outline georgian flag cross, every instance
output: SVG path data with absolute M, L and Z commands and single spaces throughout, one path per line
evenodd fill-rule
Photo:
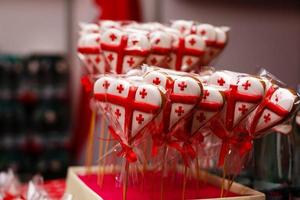
M 268 129 L 282 122 L 289 114 L 293 108 L 296 97 L 290 90 L 283 88 L 279 88 L 273 84 L 268 90 L 266 94 L 265 98 L 261 104 L 251 113 L 251 118 L 252 120 L 250 126 L 250 132 L 253 137 L 258 133 Z
M 200 58 L 204 53 L 205 47 L 205 43 L 203 39 L 199 36 L 194 34 L 189 34 L 191 35 L 181 36 L 174 39 L 172 52 L 170 56 L 170 61 L 169 63 L 171 68 L 176 70 L 179 71 L 191 69 L 192 66 L 199 62 Z
M 225 126 L 227 130 L 231 130 L 243 119 L 258 105 L 262 99 L 265 90 L 265 86 L 261 80 L 257 78 L 249 76 L 244 76 L 237 79 L 233 76 L 231 76 L 223 72 L 215 72 L 209 79 L 208 83 L 211 84 L 216 85 L 224 89 L 225 96 L 227 101 L 227 104 L 225 112 Z
M 213 87 L 208 86 L 204 86 L 204 92 L 202 100 L 198 103 L 197 109 L 193 115 L 192 121 L 191 132 L 192 135 L 196 134 L 198 131 L 214 117 L 220 112 L 223 107 L 224 103 L 224 98 L 220 91 L 217 89 Z
M 100 44 L 100 37 L 99 33 L 88 33 L 90 34 L 85 34 L 80 37 L 78 44 L 78 48 L 77 50 L 80 55 L 79 56 L 80 58 L 83 62 L 89 73 L 94 74 L 102 74 L 104 73 L 106 68 L 106 64 L 107 64 L 103 55 L 101 51 Z
M 105 57 L 111 68 L 115 72 L 119 74 L 123 73 L 134 67 L 138 66 L 144 61 L 150 50 L 150 43 L 148 39 L 145 34 L 139 33 L 126 33 L 122 31 L 117 29 L 111 28 L 103 33 L 101 43 L 101 47 L 104 53 Z
M 190 112 L 196 105 L 200 100 L 202 96 L 202 86 L 201 82 L 191 77 L 183 76 L 175 76 L 167 75 L 166 73 L 157 71 L 152 71 L 148 73 L 144 77 L 147 82 L 155 85 L 159 85 L 165 88 L 170 93 L 169 96 L 170 102 L 165 105 L 163 113 L 163 117 L 164 121 L 163 120 L 164 130 L 165 134 L 169 133 L 176 124 L 182 119 L 190 113 Z

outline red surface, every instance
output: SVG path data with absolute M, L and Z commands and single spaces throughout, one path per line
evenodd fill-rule
M 132 200 L 149 200 L 160 199 L 160 175 L 156 173 L 149 173 L 151 172 L 145 174 L 144 182 L 140 181 L 139 183 L 133 185 L 129 183 L 128 191 L 127 195 L 127 199 Z M 97 182 L 97 175 L 95 174 L 80 176 L 78 177 L 94 191 L 101 196 L 104 200 L 115 200 L 122 199 L 122 186 L 120 187 L 116 186 L 116 175 L 111 174 L 105 175 L 103 185 L 101 189 Z M 186 186 L 185 198 L 187 199 L 216 198 L 220 197 L 220 188 L 214 186 L 209 184 L 200 183 L 199 187 L 195 179 L 189 179 Z M 181 199 L 183 176 L 178 174 L 172 177 L 164 179 L 164 199 L 168 200 L 173 199 L 171 200 Z M 229 192 L 227 196 L 233 197 L 239 195 Z

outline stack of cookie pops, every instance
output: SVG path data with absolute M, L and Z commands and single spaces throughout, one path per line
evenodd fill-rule
M 79 58 L 84 64 L 94 88 L 92 95 L 98 109 L 107 120 L 109 133 L 120 148 L 118 155 L 125 158 L 128 172 L 129 163 L 136 163 L 142 165 L 158 166 L 163 173 L 168 169 L 168 160 L 174 161 L 174 154 L 178 162 L 197 171 L 200 167 L 227 167 L 233 173 L 238 173 L 243 166 L 245 159 L 252 148 L 253 140 L 269 133 L 272 128 L 287 121 L 299 106 L 299 96 L 292 90 L 281 86 L 265 76 L 253 76 L 248 74 L 226 71 L 216 71 L 211 68 L 205 71 L 202 67 L 210 63 L 222 52 L 228 41 L 228 28 L 198 23 L 191 21 L 177 20 L 168 25 L 164 25 L 157 23 L 147 23 L 102 21 L 98 24 L 83 24 L 78 45 Z M 150 141 L 152 145 L 151 149 L 145 149 Z

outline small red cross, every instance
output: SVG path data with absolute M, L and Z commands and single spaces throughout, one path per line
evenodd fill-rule
M 209 94 L 208 90 L 205 90 L 204 93 L 203 99 L 207 99 L 205 98 L 208 97 L 210 93 Z
M 193 62 L 191 58 L 188 58 L 188 60 L 186 60 L 186 64 L 190 66 L 190 64 L 191 66 Z
M 118 120 L 119 118 L 121 115 L 121 114 L 119 109 L 116 109 L 115 114 L 117 118 Z
M 108 89 L 108 88 L 110 85 L 110 84 L 107 80 L 103 83 L 102 87 L 103 85 L 103 88 Z
M 155 40 L 155 43 L 156 45 L 160 43 L 160 39 L 159 38 Z
M 196 42 L 194 38 L 193 38 L 189 40 L 189 42 L 191 45 L 192 47 Z
M 135 45 L 140 41 L 136 40 L 133 40 L 132 43 L 134 45 Z
M 157 85 L 159 85 L 161 82 L 159 78 L 160 77 L 156 77 L 152 82 Z
M 184 91 L 185 88 L 187 88 L 187 84 L 183 81 L 180 83 L 178 83 L 178 87 L 180 87 L 180 90 L 183 91 Z
M 99 37 L 94 40 L 98 43 L 100 42 L 100 38 Z
M 124 89 L 123 85 L 121 84 L 117 86 L 117 89 L 120 94 L 121 94 Z
M 182 113 L 183 115 L 184 111 L 182 108 L 182 106 L 179 106 L 176 110 L 175 108 L 175 112 L 176 112 L 178 116 L 181 116 Z
M 204 121 L 205 119 L 206 121 L 206 118 L 204 114 L 204 113 L 201 112 L 196 118 L 200 123 Z
M 107 57 L 110 62 L 112 62 L 114 59 L 113 55 L 111 54 L 110 53 L 108 57 Z
M 241 104 L 243 105 L 237 109 L 240 111 L 241 111 L 242 115 L 247 114 L 245 113 L 249 110 L 248 109 L 245 104 Z
M 144 120 L 143 116 L 144 115 L 140 114 L 136 117 L 136 122 L 137 120 L 138 124 L 142 124 L 142 123 Z
M 265 115 L 264 116 L 264 122 L 266 123 L 270 121 L 271 120 L 270 113 L 269 113 Z
M 100 56 L 97 56 L 95 60 L 95 61 L 98 65 L 101 61 Z
M 207 33 L 206 30 L 202 30 L 201 29 L 200 34 L 203 36 Z
M 147 93 L 145 88 L 143 88 L 141 92 L 140 90 L 140 93 L 139 93 L 144 100 L 145 96 L 147 96 Z
M 127 62 L 129 65 L 130 66 L 132 66 L 135 62 L 133 59 L 133 57 L 130 57 L 129 61 L 128 59 Z
M 154 56 L 150 61 L 152 65 L 155 65 L 157 62 L 157 60 Z
M 221 78 L 217 80 L 218 84 L 221 86 L 222 86 L 226 83 L 225 82 L 223 78 Z
M 117 39 L 116 35 L 112 33 L 110 36 L 109 36 L 112 41 L 115 41 L 113 40 Z
M 251 82 L 250 84 L 248 80 L 243 84 L 242 85 L 246 91 L 247 90 L 249 90 L 247 89 L 251 86 Z

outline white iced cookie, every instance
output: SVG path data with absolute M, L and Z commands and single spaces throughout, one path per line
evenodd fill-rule
M 212 85 L 216 86 L 221 89 L 225 90 L 229 89 L 230 84 L 237 82 L 236 81 L 236 79 L 229 74 L 223 71 L 216 71 L 210 76 L 209 77 L 207 81 L 208 85 Z
M 212 119 L 218 114 L 219 114 L 223 107 L 225 101 L 223 96 L 221 92 L 217 89 L 214 87 L 208 86 L 204 86 L 204 90 L 202 99 L 197 106 L 196 110 L 197 109 L 193 115 L 191 131 L 192 135 L 195 134 L 203 127 Z
M 146 82 L 164 87 L 169 91 L 169 98 L 168 105 L 165 106 L 164 113 L 164 125 L 165 131 L 170 130 L 182 119 L 188 115 L 193 109 L 199 101 L 201 97 L 202 93 L 202 86 L 201 82 L 191 77 L 185 76 L 181 76 L 169 75 L 163 72 L 157 71 L 152 71 L 145 74 L 144 78 Z
M 262 102 L 250 115 L 249 119 L 251 119 L 250 124 L 250 132 L 254 137 L 257 133 L 262 132 L 275 126 L 284 121 L 288 117 L 294 106 L 295 101 L 297 97 L 294 93 L 289 90 L 285 88 L 279 88 L 273 85 L 274 86 L 270 87 L 266 93 L 265 99 Z
M 194 21 L 180 20 L 176 20 L 172 22 L 171 27 L 172 28 L 177 29 L 180 33 L 184 35 L 186 34 L 190 34 L 193 26 L 195 25 Z
M 172 46 L 172 51 L 170 55 L 170 59 L 168 63 L 170 68 L 179 71 L 189 71 L 193 69 L 196 64 L 200 61 L 201 56 L 203 56 L 206 46 L 204 41 L 200 36 L 193 34 L 189 34 L 182 37 L 175 37 Z
M 94 90 L 93 94 L 98 106 L 103 110 L 101 111 L 109 111 L 109 105 L 107 101 L 106 100 L 106 94 L 108 89 L 115 80 L 116 79 L 106 76 L 104 76 L 100 78 L 94 83 Z
M 172 36 L 169 34 L 163 31 L 153 31 L 155 32 L 151 32 L 149 36 L 151 45 L 151 52 L 147 58 L 146 61 L 147 64 L 151 65 L 160 66 L 165 65 L 167 59 L 171 50 L 172 44 Z
M 116 79 L 112 81 L 106 93 L 106 99 L 110 106 L 111 111 L 113 118 L 117 121 L 121 128 L 123 133 L 127 139 L 129 139 L 135 136 L 139 133 L 157 116 L 161 109 L 164 102 L 164 98 L 163 94 L 158 87 L 151 84 L 143 84 L 135 85 L 124 79 Z
M 202 37 L 204 40 L 206 44 L 205 52 L 200 62 L 201 62 L 201 65 L 208 65 L 211 61 L 213 57 L 211 56 L 212 54 L 213 48 L 216 42 L 217 34 L 215 30 L 215 27 L 209 24 L 201 24 L 197 26 L 196 27 L 196 34 Z
M 90 74 L 102 74 L 105 72 L 106 66 L 106 62 L 104 57 L 102 53 L 101 54 L 100 41 L 100 35 L 97 33 L 91 33 L 89 34 L 85 34 L 81 36 L 78 42 L 78 50 L 79 56 L 82 62 L 83 62 L 87 69 Z
M 217 27 L 215 28 L 216 36 L 216 40 L 214 46 L 215 47 L 211 49 L 209 53 L 210 59 L 212 59 L 218 56 L 223 50 L 227 44 L 228 40 L 227 31 L 228 33 L 228 28 L 221 27 Z
M 132 68 L 140 65 L 145 59 L 149 53 L 150 49 L 150 43 L 146 35 L 138 33 L 126 33 L 122 31 L 117 29 L 112 28 L 107 30 L 102 34 L 101 43 L 101 47 L 107 62 L 110 66 L 112 71 L 118 73 L 118 74 L 125 73 Z

